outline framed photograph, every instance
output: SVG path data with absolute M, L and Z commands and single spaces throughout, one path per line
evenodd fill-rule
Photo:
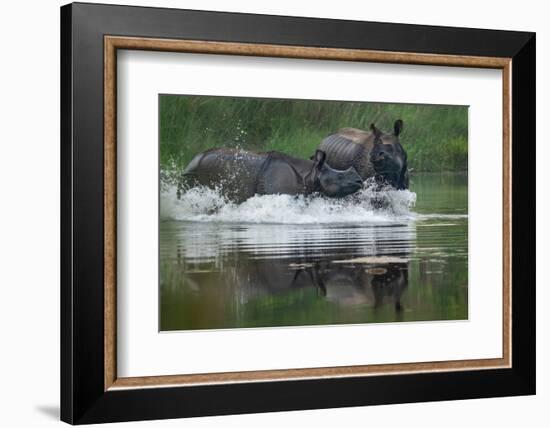
M 61 280 L 61 420 L 75 424 L 535 394 L 535 39 L 534 33 L 75 3 L 61 8 Z

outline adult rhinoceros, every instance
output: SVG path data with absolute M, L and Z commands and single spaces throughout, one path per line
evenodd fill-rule
M 398 139 L 403 127 L 403 120 L 395 120 L 393 133 L 385 133 L 372 124 L 369 131 L 353 128 L 343 128 L 325 138 L 320 144 L 318 148 L 327 154 L 327 162 L 332 168 L 343 169 L 354 167 L 364 180 L 374 177 L 378 183 L 389 184 L 398 189 L 408 189 L 409 181 L 407 161 L 407 154 Z
M 326 154 L 318 149 L 311 160 L 295 158 L 282 153 L 276 152 L 259 153 L 234 149 L 218 148 L 199 153 L 195 156 L 186 168 L 183 173 L 186 182 L 192 185 L 203 185 L 213 188 L 218 188 L 230 199 L 237 202 L 241 202 L 257 194 L 264 195 L 271 194 L 308 195 L 316 192 L 331 197 L 342 197 L 358 191 L 363 185 L 363 181 L 355 169 L 348 167 L 343 170 L 337 170 L 332 168 L 325 162 Z

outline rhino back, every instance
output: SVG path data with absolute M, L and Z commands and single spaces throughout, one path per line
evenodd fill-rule
M 339 169 L 346 169 L 353 166 L 364 179 L 372 175 L 374 171 L 369 157 L 372 146 L 372 140 L 371 135 L 362 131 L 360 134 L 351 128 L 346 128 L 336 133 L 330 135 L 323 140 L 318 148 L 327 154 L 327 162 L 332 168 Z
M 224 194 L 235 200 L 244 200 L 252 196 L 256 193 L 257 178 L 262 166 L 266 159 L 266 156 L 258 153 L 254 153 L 230 149 L 214 149 L 196 155 L 186 168 L 183 173 L 196 184 L 220 188 Z

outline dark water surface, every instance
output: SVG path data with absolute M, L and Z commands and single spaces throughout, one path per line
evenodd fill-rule
M 459 174 L 431 175 L 414 175 L 410 189 L 417 194 L 416 207 L 399 214 L 357 211 L 321 205 L 306 208 L 286 199 L 252 201 L 247 206 L 223 208 L 222 215 L 211 215 L 211 210 L 196 207 L 209 198 L 202 196 L 190 205 L 195 211 L 190 214 L 178 205 L 172 207 L 173 212 L 185 211 L 185 215 L 164 216 L 160 223 L 160 330 L 208 329 L 410 321 L 467 319 L 468 315 L 468 253 L 467 176 Z M 277 212 L 284 224 L 272 224 L 273 209 Z M 315 214 L 322 211 L 323 215 L 316 219 Z M 247 220 L 240 223 L 239 216 Z

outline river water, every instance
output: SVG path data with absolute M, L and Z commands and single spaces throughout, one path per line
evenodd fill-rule
M 191 189 L 178 200 L 173 189 L 165 189 L 161 195 L 160 246 L 160 330 L 219 329 L 228 328 L 319 325 L 334 324 L 468 319 L 468 217 L 467 176 L 463 174 L 419 174 L 412 178 L 410 191 L 388 191 L 383 194 L 386 209 L 373 208 L 371 191 L 366 190 L 350 200 L 336 200 L 299 198 L 282 195 L 255 197 L 240 205 L 230 204 L 213 190 Z

